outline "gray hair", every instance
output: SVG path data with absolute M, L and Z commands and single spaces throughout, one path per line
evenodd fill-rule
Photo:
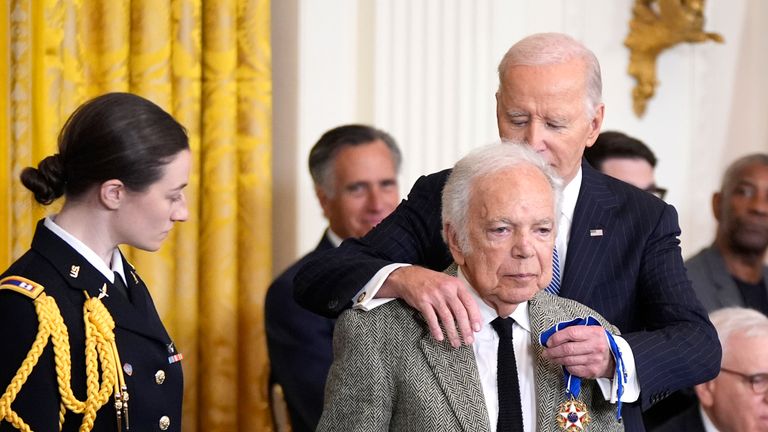
M 388 147 L 396 173 L 399 173 L 402 158 L 400 150 L 393 137 L 386 132 L 367 125 L 351 124 L 337 127 L 325 132 L 313 147 L 310 152 L 308 163 L 311 176 L 316 187 L 322 188 L 326 195 L 331 198 L 335 195 L 334 189 L 335 173 L 333 169 L 335 160 L 340 151 L 345 148 L 367 144 L 380 140 Z
M 768 166 L 768 154 L 762 153 L 754 153 L 740 158 L 731 163 L 725 172 L 722 180 L 720 192 L 724 195 L 730 195 L 736 182 L 743 169 L 748 166 L 754 164 Z
M 462 252 L 467 253 L 471 251 L 469 245 L 468 214 L 468 202 L 472 186 L 476 180 L 496 173 L 500 171 L 522 165 L 532 166 L 540 171 L 546 178 L 552 189 L 555 207 L 555 227 L 559 218 L 563 185 L 563 181 L 543 158 L 527 146 L 509 141 L 502 141 L 475 149 L 456 163 L 444 187 L 442 194 L 442 224 L 450 224 L 455 229 L 459 246 Z M 448 238 L 443 230 L 443 239 L 448 244 Z
M 735 334 L 739 334 L 746 337 L 753 337 L 768 336 L 768 317 L 761 313 L 755 310 L 741 307 L 729 307 L 714 311 L 710 315 L 710 319 L 716 329 L 723 351 L 723 359 L 725 356 L 728 339 Z
M 602 100 L 602 80 L 599 62 L 594 53 L 579 42 L 567 35 L 559 33 L 539 33 L 527 37 L 514 44 L 506 53 L 498 66 L 499 82 L 499 89 L 501 90 L 505 71 L 511 66 L 538 66 L 562 64 L 577 58 L 583 61 L 586 69 L 587 97 L 585 101 L 587 114 L 590 119 L 595 115 L 598 106 Z

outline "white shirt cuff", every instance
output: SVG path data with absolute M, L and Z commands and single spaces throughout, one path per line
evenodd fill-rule
M 621 336 L 613 335 L 614 339 L 619 349 L 625 367 L 625 371 L 627 379 L 624 385 L 621 401 L 625 403 L 634 402 L 638 400 L 640 392 L 640 388 L 636 373 L 634 356 L 630 346 Z M 613 379 L 603 378 L 597 378 L 597 382 L 605 399 L 615 404 L 618 400 L 618 376 L 614 374 Z M 615 362 L 619 360 L 614 358 Z
M 353 298 L 353 309 L 369 311 L 394 299 L 395 298 L 374 298 L 385 281 L 392 272 L 399 268 L 409 266 L 411 264 L 397 263 L 392 263 L 380 269 L 363 287 Z

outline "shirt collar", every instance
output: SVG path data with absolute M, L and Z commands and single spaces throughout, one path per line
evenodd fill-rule
M 334 232 L 332 230 L 329 226 L 326 231 L 326 235 L 328 239 L 333 245 L 335 247 L 339 247 L 343 240 L 343 239 Z
M 495 309 L 483 301 L 479 295 L 467 280 L 459 266 L 457 276 L 469 289 L 469 293 L 473 298 L 478 306 L 481 316 L 483 326 L 490 326 L 490 323 L 499 316 Z M 513 318 L 515 322 L 525 330 L 530 333 L 531 331 L 528 307 L 528 300 L 519 304 L 515 309 L 515 310 L 509 317 Z
M 567 218 L 569 222 L 572 222 L 579 193 L 582 182 L 582 168 L 580 167 L 572 180 L 567 184 L 565 186 L 563 190 L 561 204 L 561 214 Z
M 120 274 L 125 281 L 125 274 L 123 266 L 122 257 L 118 248 L 114 248 L 112 255 L 112 269 L 90 248 L 81 241 L 55 223 L 54 219 L 56 215 L 45 217 L 44 226 L 54 233 L 70 246 L 108 279 L 112 283 L 114 283 L 114 272 Z

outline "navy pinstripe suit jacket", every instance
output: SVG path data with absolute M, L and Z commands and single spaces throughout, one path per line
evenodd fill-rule
M 719 371 L 721 349 L 714 329 L 691 287 L 683 262 L 678 238 L 680 230 L 674 208 L 648 193 L 598 172 L 583 161 L 582 166 L 583 177 L 572 224 L 560 296 L 578 301 L 597 311 L 618 328 L 633 350 L 641 391 L 640 402 L 625 405 L 624 414 L 627 430 L 644 430 L 640 412 L 676 390 L 712 379 Z M 336 250 L 315 257 L 300 270 L 295 280 L 295 295 L 300 304 L 318 313 L 334 317 L 351 305 L 351 298 L 382 267 L 392 262 L 414 263 L 440 271 L 450 265 L 451 257 L 441 237 L 440 194 L 450 169 L 418 179 L 408 196 L 389 217 L 362 239 L 346 241 Z M 602 229 L 602 236 L 591 236 L 592 229 Z

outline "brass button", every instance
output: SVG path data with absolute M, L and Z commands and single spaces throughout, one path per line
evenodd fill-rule
M 170 424 L 170 420 L 168 416 L 162 416 L 159 420 L 159 428 L 162 430 L 166 430 L 169 428 Z
M 158 370 L 155 374 L 155 380 L 158 385 L 163 384 L 164 381 L 166 377 L 165 372 L 162 370 Z

